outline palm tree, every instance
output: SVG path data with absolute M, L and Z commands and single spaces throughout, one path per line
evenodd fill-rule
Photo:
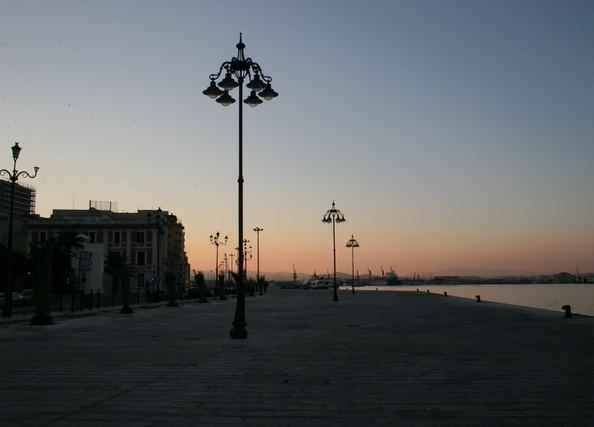
M 68 278 L 72 275 L 71 259 L 74 249 L 79 249 L 83 247 L 84 238 L 76 233 L 68 231 L 63 231 L 31 246 L 30 257 L 34 272 L 36 285 L 35 302 L 36 314 L 31 320 L 31 324 L 51 324 L 52 320 L 49 313 L 52 289 L 63 291 Z
M 129 278 L 135 275 L 134 267 L 129 264 L 127 256 L 117 252 L 110 252 L 105 260 L 104 271 L 112 277 L 112 293 L 115 295 L 121 285 L 122 290 L 122 306 L 121 313 L 131 313 L 133 312 L 130 306 L 130 291 Z

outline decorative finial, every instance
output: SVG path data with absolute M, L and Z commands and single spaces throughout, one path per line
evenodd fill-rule
M 240 31 L 240 40 L 238 44 L 236 46 L 239 50 L 243 50 L 245 48 L 245 44 L 242 41 L 242 34 Z

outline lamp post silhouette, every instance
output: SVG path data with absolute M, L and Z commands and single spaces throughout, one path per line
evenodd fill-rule
M 243 248 L 243 257 L 245 265 L 244 268 L 244 272 L 245 276 L 244 278 L 247 282 L 248 261 L 250 259 L 252 259 L 252 248 L 251 244 L 248 248 L 248 243 L 250 243 L 250 240 L 244 239 Z
M 263 232 L 263 228 L 259 227 L 256 227 L 252 230 L 255 231 L 257 235 L 257 246 L 256 250 L 257 264 L 257 272 L 256 281 L 258 285 L 260 295 L 264 294 L 263 293 L 262 285 L 260 282 L 260 266 L 259 262 L 260 258 L 259 251 L 259 235 L 262 230 Z
M 234 98 L 229 95 L 229 91 L 239 87 L 239 166 L 238 189 L 238 247 L 241 247 L 244 238 L 243 229 L 243 102 L 254 108 L 263 102 L 261 97 L 268 101 L 279 95 L 271 87 L 271 77 L 264 75 L 260 66 L 250 58 L 245 58 L 244 53 L 245 45 L 242 41 L 242 36 L 240 32 L 240 39 L 237 45 L 237 56 L 228 61 L 222 63 L 218 72 L 209 76 L 210 82 L 209 87 L 202 92 L 225 107 L 235 102 Z M 238 250 L 238 284 L 237 299 L 233 327 L 230 332 L 231 339 L 247 339 L 247 332 L 245 318 L 245 297 L 243 263 L 243 253 Z M 245 86 L 251 90 L 250 94 L 244 101 L 243 96 L 243 85 L 246 78 L 250 81 Z M 221 77 L 224 70 L 226 75 L 218 84 L 214 82 Z
M 354 248 L 359 247 L 359 243 L 355 240 L 353 234 L 350 239 L 351 240 L 347 241 L 346 247 L 350 247 L 352 252 L 352 294 L 355 294 L 354 284 L 355 284 L 354 262 Z
M 214 235 L 210 235 L 210 243 L 216 246 L 216 252 L 215 275 L 215 283 L 219 283 L 219 276 L 218 272 L 219 270 L 218 251 L 220 245 L 226 245 L 228 240 L 226 235 L 221 242 L 220 237 L 220 233 L 218 230 Z M 223 281 L 220 298 L 222 300 L 226 300 L 224 283 Z
M 340 223 L 346 221 L 344 216 L 341 211 L 335 208 L 335 203 L 333 200 L 332 204 L 332 208 L 328 210 L 323 217 L 322 222 L 327 223 L 332 223 L 333 237 L 333 268 L 334 272 L 333 293 L 333 301 L 338 301 L 337 285 L 336 272 L 336 249 L 335 226 L 336 223 Z
M 156 275 L 153 276 L 152 281 L 154 285 L 156 282 L 156 302 L 160 302 L 160 292 L 161 272 L 160 268 L 161 262 L 161 236 L 163 232 L 162 227 L 162 222 L 164 218 L 164 214 L 160 207 L 154 213 L 150 212 L 146 214 L 150 222 L 154 217 L 154 222 L 157 228 L 157 256 Z
M 21 177 L 35 178 L 40 167 L 35 166 L 33 175 L 26 171 L 18 171 L 16 165 L 21 149 L 18 142 L 15 142 L 14 146 L 11 147 L 13 160 L 13 168 L 12 172 L 6 169 L 0 169 L 0 175 L 6 175 L 11 182 L 10 211 L 9 216 L 8 239 L 7 246 L 8 252 L 6 280 L 6 287 L 4 295 L 4 303 L 2 309 L 2 317 L 11 317 L 12 311 L 12 242 L 15 196 L 15 186 L 20 176 Z

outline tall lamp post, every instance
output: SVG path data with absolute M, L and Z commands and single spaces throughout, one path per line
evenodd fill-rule
M 13 159 L 13 168 L 12 172 L 6 169 L 0 169 L 0 175 L 7 175 L 11 183 L 11 193 L 9 218 L 8 239 L 7 249 L 8 249 L 7 269 L 6 278 L 6 288 L 4 296 L 4 303 L 2 309 L 2 317 L 11 317 L 12 311 L 12 240 L 14 209 L 15 186 L 17 180 L 21 177 L 35 178 L 40 167 L 35 166 L 33 175 L 25 171 L 19 171 L 16 169 L 16 165 L 21 149 L 17 141 L 11 148 Z
M 210 235 L 210 243 L 216 246 L 216 252 L 215 275 L 215 283 L 218 283 L 219 279 L 219 275 L 218 273 L 219 269 L 218 252 L 220 245 L 226 245 L 229 237 L 225 236 L 221 241 L 220 238 L 220 233 L 218 230 L 214 235 Z M 226 300 L 224 281 L 222 285 L 220 300 Z
M 230 105 L 236 101 L 228 93 L 236 87 L 239 88 L 239 164 L 238 191 L 238 247 L 242 246 L 243 238 L 243 118 L 243 102 L 254 108 L 263 102 L 261 97 L 268 101 L 279 95 L 271 87 L 271 77 L 264 75 L 259 64 L 244 56 L 245 45 L 242 41 L 242 36 L 240 32 L 240 39 L 237 45 L 237 56 L 228 61 L 222 63 L 218 72 L 210 75 L 210 85 L 203 93 L 224 106 Z M 245 298 L 243 264 L 243 253 L 238 250 L 238 287 L 237 300 L 233 326 L 230 332 L 231 339 L 247 339 L 247 332 L 245 318 Z M 252 91 L 244 101 L 243 96 L 243 85 L 246 78 L 250 81 L 245 85 Z M 224 70 L 226 75 L 219 83 L 215 83 L 221 76 Z
M 354 248 L 359 247 L 359 243 L 355 240 L 353 235 L 352 235 L 350 240 L 346 242 L 346 247 L 350 247 L 352 252 L 352 294 L 355 294 L 354 284 L 355 284 L 354 262 Z
M 256 282 L 259 289 L 259 294 L 262 295 L 263 293 L 263 287 L 261 282 L 260 284 L 260 266 L 259 262 L 260 258 L 259 253 L 259 235 L 262 230 L 263 232 L 263 228 L 259 227 L 256 227 L 252 230 L 257 233 L 257 249 L 256 253 L 257 259 L 257 269 Z
M 333 200 L 332 204 L 332 208 L 328 210 L 323 217 L 322 222 L 327 223 L 332 223 L 333 237 L 333 263 L 334 271 L 333 294 L 333 301 L 338 301 L 338 296 L 337 287 L 338 289 L 336 274 L 336 249 L 335 226 L 336 223 L 340 223 L 346 221 L 344 216 L 341 211 L 335 208 L 335 203 Z

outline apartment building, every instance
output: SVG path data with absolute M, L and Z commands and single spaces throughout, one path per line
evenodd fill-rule
M 111 252 L 118 252 L 128 257 L 130 264 L 134 266 L 136 273 L 132 283 L 141 288 L 164 289 L 164 279 L 167 271 L 174 274 L 179 285 L 185 285 L 189 279 L 189 267 L 185 249 L 184 227 L 176 216 L 160 209 L 154 210 L 141 210 L 129 213 L 114 212 L 112 205 L 90 203 L 88 210 L 64 209 L 55 209 L 49 218 L 34 217 L 27 221 L 26 228 L 29 243 L 37 243 L 61 231 L 68 231 L 87 236 L 88 243 L 95 247 L 102 245 L 105 258 Z M 103 291 L 109 291 L 107 284 L 111 278 L 103 276 Z

